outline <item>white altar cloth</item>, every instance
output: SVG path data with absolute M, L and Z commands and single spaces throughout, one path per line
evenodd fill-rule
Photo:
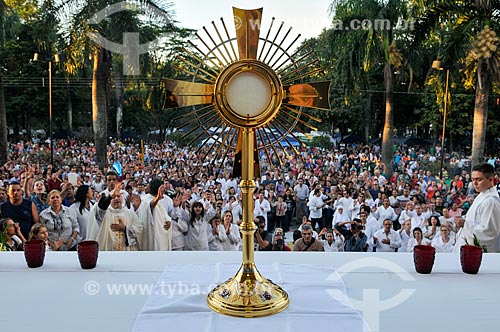
M 132 331 L 136 320 L 150 294 L 147 288 L 140 292 L 138 287 L 154 287 L 167 265 L 184 265 L 193 267 L 201 265 L 230 264 L 237 266 L 241 261 L 241 252 L 100 252 L 97 267 L 91 270 L 81 270 L 76 252 L 47 252 L 43 267 L 32 269 L 27 267 L 22 252 L 0 252 L 0 278 L 2 305 L 0 317 L 0 332 L 24 331 L 59 332 L 127 332 Z M 468 275 L 461 271 L 459 254 L 436 254 L 436 260 L 431 275 L 422 275 L 415 272 L 412 255 L 408 253 L 347 253 L 255 252 L 255 259 L 258 269 L 268 278 L 263 266 L 276 264 L 325 265 L 335 268 L 345 284 L 351 303 L 359 302 L 368 304 L 373 311 L 365 318 L 374 332 L 374 318 L 379 318 L 379 331 L 386 332 L 459 331 L 497 331 L 500 326 L 500 254 L 485 253 L 478 275 Z M 404 289 L 414 290 L 411 296 L 388 307 L 386 303 L 393 302 Z M 304 332 L 328 330 L 335 322 L 325 326 L 319 326 L 309 319 L 311 327 Z M 372 305 L 370 301 L 372 295 L 378 295 L 385 307 Z M 168 325 L 160 332 L 181 331 L 180 327 Z M 327 294 L 310 300 L 316 302 L 322 302 L 330 299 Z M 129 292 L 124 292 L 123 286 L 129 286 Z M 291 296 L 291 307 L 295 300 Z M 292 295 L 285 284 L 285 289 Z
M 266 317 L 247 319 L 221 315 L 208 308 L 206 302 L 207 293 L 217 284 L 226 280 L 235 274 L 240 266 L 233 264 L 212 264 L 208 265 L 167 265 L 163 273 L 146 302 L 137 319 L 134 332 L 155 332 L 167 327 L 177 327 L 183 331 L 189 332 L 212 331 L 263 330 L 270 330 L 274 332 L 305 331 L 322 326 L 329 327 L 328 331 L 363 332 L 363 319 L 359 311 L 354 309 L 347 298 L 346 288 L 342 279 L 331 266 L 313 265 L 274 264 L 257 266 L 262 275 L 278 284 L 289 294 L 290 304 L 282 313 Z M 335 297 L 331 296 L 329 292 L 334 293 Z

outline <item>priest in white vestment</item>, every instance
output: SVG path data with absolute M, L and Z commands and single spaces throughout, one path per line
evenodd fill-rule
M 117 185 L 110 195 L 101 198 L 98 203 L 93 206 L 90 212 L 87 230 L 87 240 L 96 240 L 99 244 L 99 250 L 104 251 L 132 251 L 139 250 L 139 240 L 142 235 L 142 226 L 136 214 L 127 208 L 123 206 L 121 191 L 121 185 Z
M 142 239 L 140 243 L 142 251 L 170 251 L 172 248 L 172 242 L 171 219 L 167 212 L 161 204 L 158 204 L 163 197 L 164 193 L 164 186 L 162 181 L 156 179 L 151 181 L 149 185 L 150 189 L 150 193 L 144 196 L 137 212 L 139 217 L 139 219 L 143 226 Z

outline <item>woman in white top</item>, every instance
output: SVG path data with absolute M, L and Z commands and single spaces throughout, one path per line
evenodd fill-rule
M 185 238 L 184 234 L 188 231 L 188 225 L 186 220 L 189 220 L 190 214 L 187 208 L 187 202 L 190 197 L 190 193 L 186 191 L 182 196 L 179 205 L 179 197 L 174 198 L 173 203 L 172 209 L 168 212 L 172 220 L 171 222 L 172 236 L 172 251 L 181 251 L 185 250 Z
M 432 241 L 435 238 L 440 236 L 440 222 L 437 216 L 434 215 L 430 217 L 429 224 L 425 229 L 426 230 L 424 236 L 426 238 Z
M 239 229 L 237 225 L 233 223 L 233 216 L 230 210 L 224 212 L 222 217 L 223 219 L 223 226 L 228 240 L 222 243 L 223 249 L 225 251 L 237 251 L 239 247 L 241 240 Z
M 221 223 L 221 218 L 219 215 L 215 215 L 210 221 L 207 225 L 207 234 L 209 249 L 211 251 L 223 251 L 223 243 L 228 241 L 227 235 L 226 235 L 224 227 Z
M 449 227 L 445 226 L 442 226 L 440 230 L 441 236 L 437 237 L 436 236 L 432 242 L 432 246 L 436 249 L 436 252 L 447 253 L 449 253 L 453 252 L 455 242 L 454 238 L 450 237 L 450 231 Z
M 193 203 L 191 209 L 190 218 L 191 219 L 187 220 L 188 226 L 188 230 L 187 234 L 185 238 L 185 250 L 190 251 L 209 251 L 207 228 L 207 219 L 209 219 L 208 214 L 215 215 L 215 210 L 210 206 L 209 211 L 205 212 L 203 205 L 201 202 L 198 201 Z
M 90 202 L 94 194 L 92 188 L 87 185 L 82 185 L 78 187 L 75 196 L 75 202 L 70 206 L 70 210 L 72 210 L 76 215 L 80 230 L 79 235 L 83 241 L 86 237 L 87 227 L 89 218 L 90 208 L 94 205 Z
M 408 242 L 407 247 L 407 251 L 409 252 L 413 252 L 416 245 L 430 245 L 431 243 L 429 240 L 423 237 L 422 231 L 420 227 L 415 227 L 413 230 L 413 236 Z
M 242 208 L 238 201 L 237 201 L 235 196 L 231 195 L 227 204 L 223 207 L 222 212 L 228 211 L 232 212 L 233 219 L 233 223 L 240 225 L 241 222 Z

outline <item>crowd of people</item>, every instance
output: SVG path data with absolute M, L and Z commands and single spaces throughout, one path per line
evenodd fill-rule
M 38 238 L 45 241 L 47 250 L 75 250 L 77 244 L 86 239 L 99 241 L 100 250 L 241 250 L 241 237 L 238 226 L 242 223 L 242 198 L 238 179 L 232 176 L 233 156 L 230 152 L 224 160 L 207 148 L 178 147 L 172 142 L 140 144 L 132 141 L 110 141 L 106 158 L 109 167 L 101 168 L 95 164 L 95 149 L 92 143 L 73 140 L 60 140 L 54 147 L 54 165 L 45 162 L 49 152 L 47 146 L 28 142 L 20 142 L 11 146 L 8 163 L 1 167 L 0 200 L 0 229 L 6 250 L 22 250 L 22 244 L 29 239 Z M 488 157 L 479 169 L 470 170 L 470 159 L 463 155 L 449 153 L 442 178 L 432 171 L 439 162 L 439 146 L 434 154 L 424 149 L 400 147 L 395 154 L 394 173 L 386 178 L 386 168 L 380 161 L 380 147 L 375 145 L 353 145 L 329 149 L 303 148 L 297 153 L 290 151 L 283 165 L 275 155 L 268 161 L 264 153 L 260 155 L 261 177 L 255 179 L 253 215 L 257 230 L 254 239 L 256 250 L 313 251 L 412 251 L 415 245 L 426 244 L 434 246 L 437 252 L 451 252 L 467 238 L 477 234 L 490 251 L 499 251 L 500 215 L 500 178 L 496 170 L 500 165 L 500 159 Z

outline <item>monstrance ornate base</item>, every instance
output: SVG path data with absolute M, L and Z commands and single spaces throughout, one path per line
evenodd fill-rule
M 279 286 L 275 284 L 261 275 L 253 263 L 242 264 L 236 275 L 225 282 L 218 285 L 209 293 L 207 300 L 209 307 L 213 310 L 222 314 L 232 316 L 248 318 L 268 316 L 280 312 L 286 308 L 289 303 L 288 294 Z

